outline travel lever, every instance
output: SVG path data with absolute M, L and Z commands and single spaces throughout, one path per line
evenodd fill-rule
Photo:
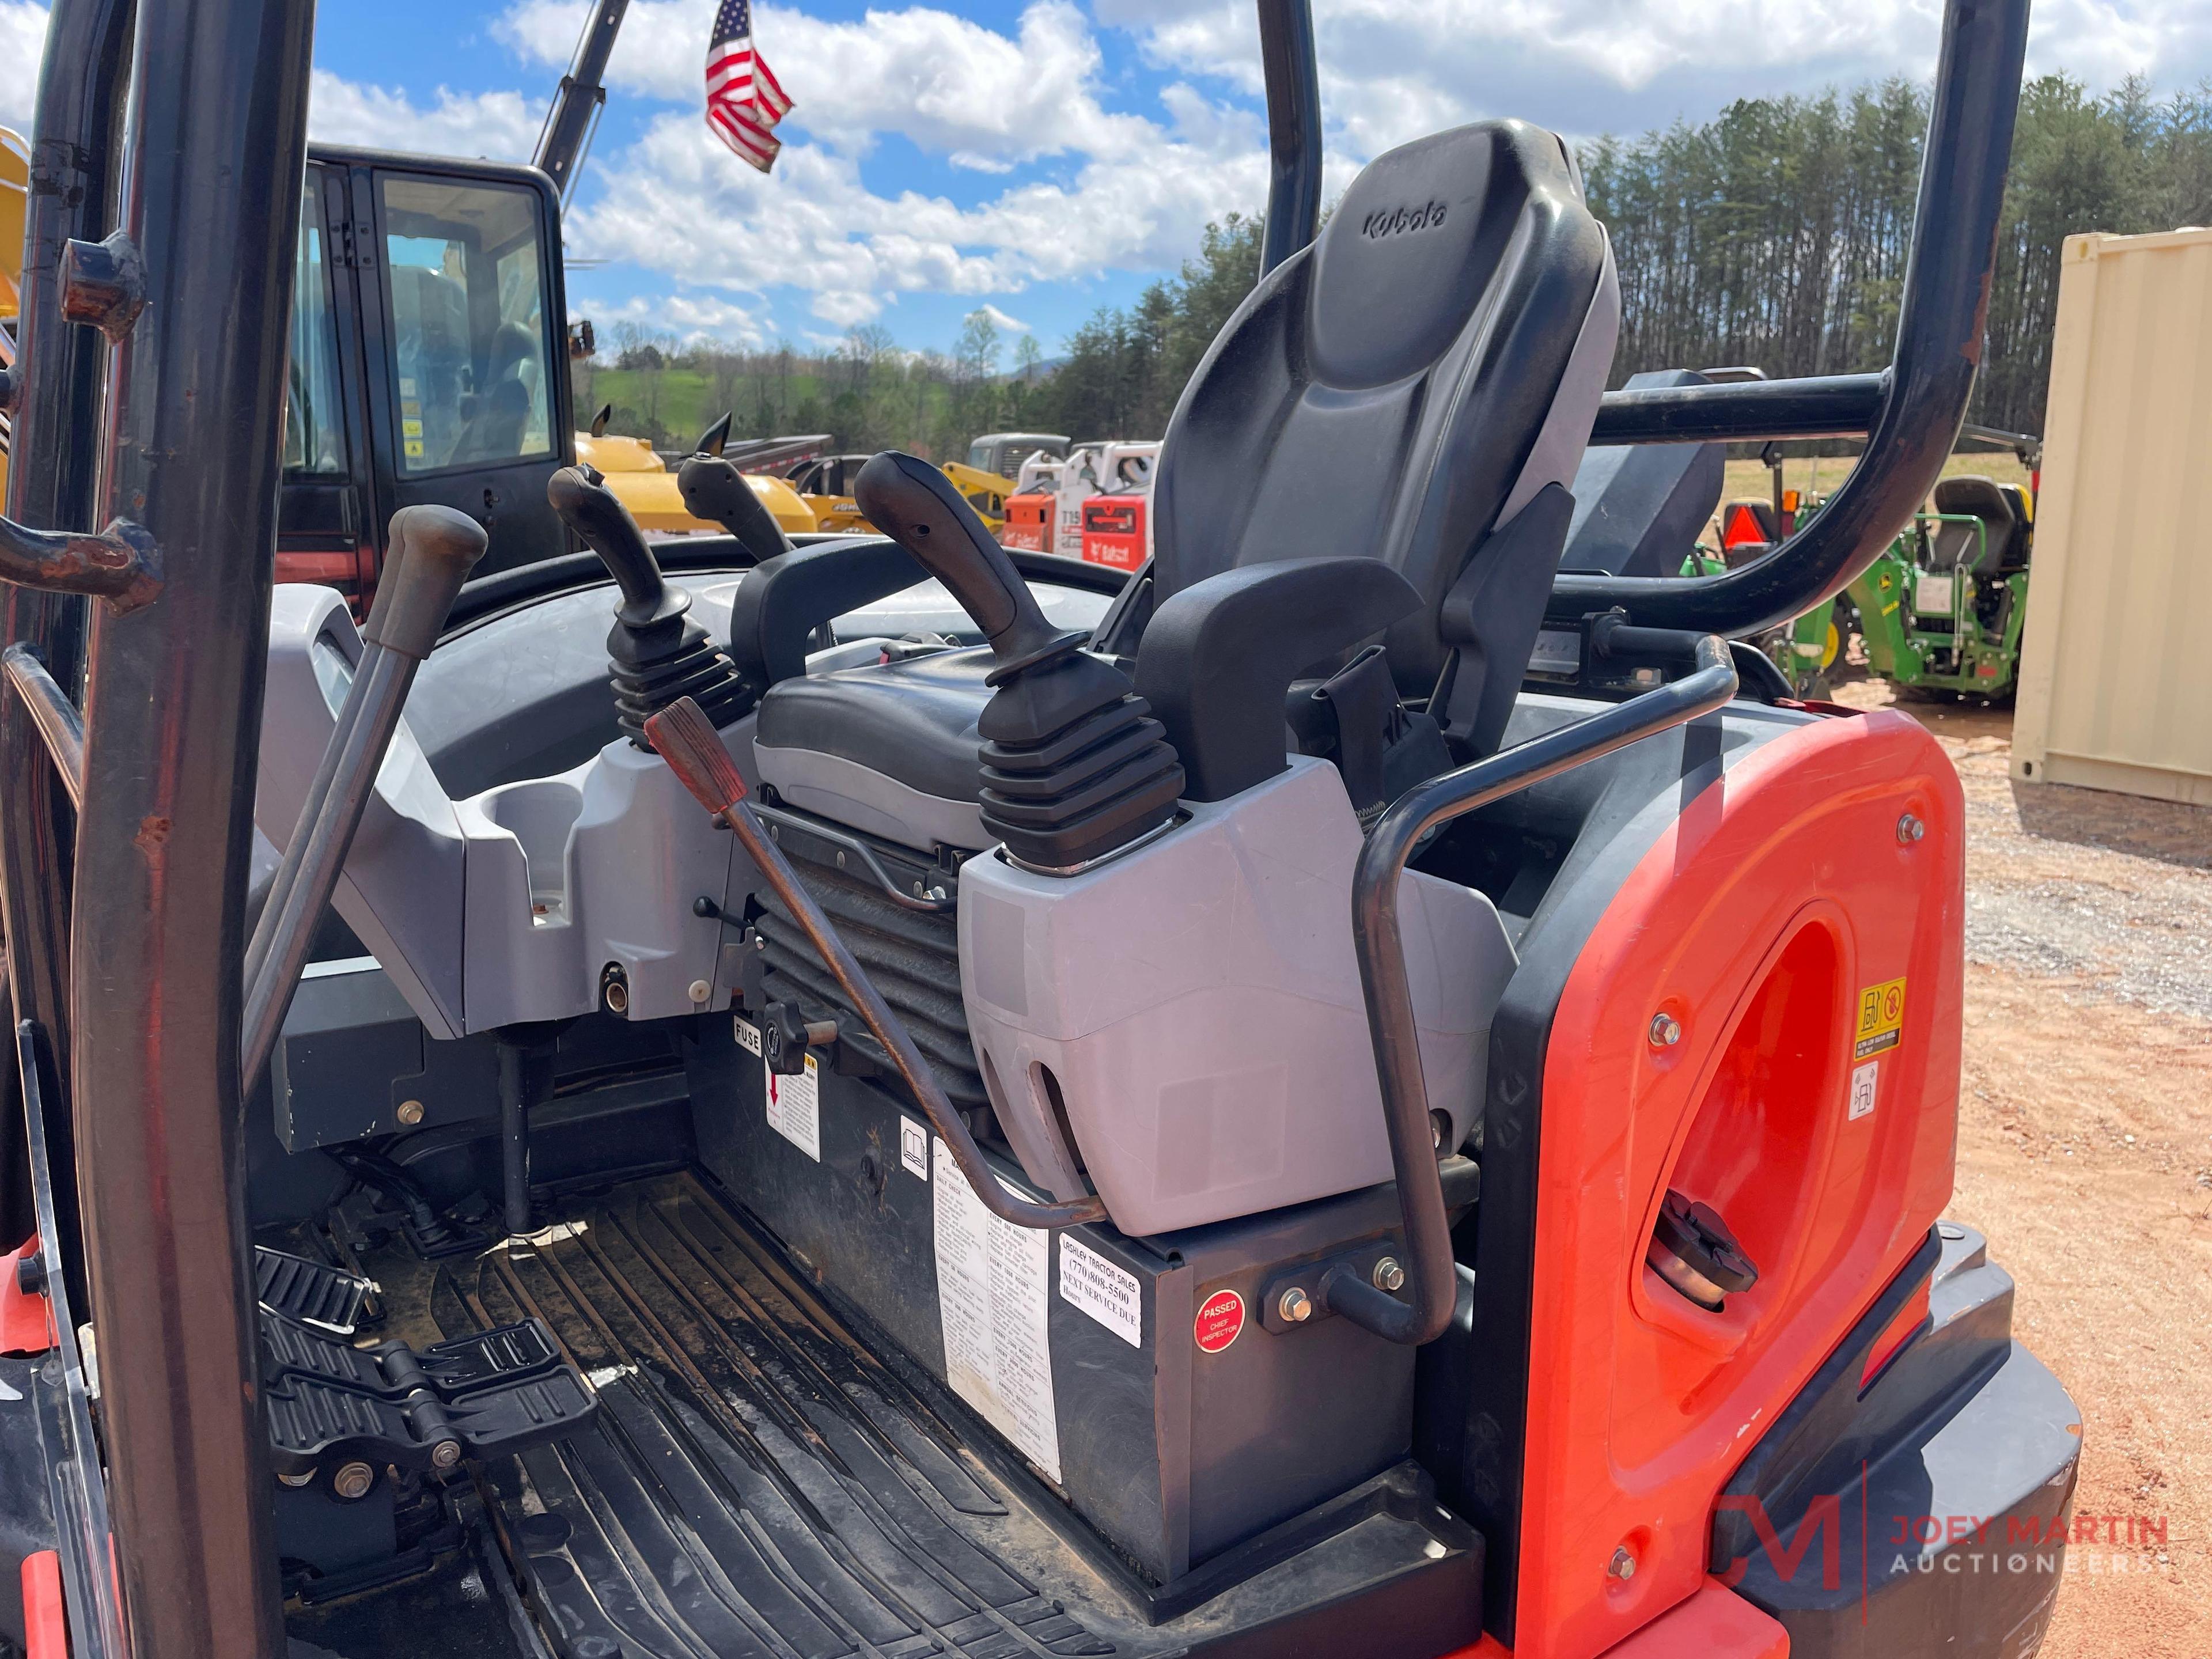
M 434 646 L 459 588 L 488 546 L 484 529 L 453 507 L 420 504 L 400 510 L 390 522 L 390 549 L 362 636 L 362 656 L 246 954 L 241 1056 L 249 1086 L 269 1058 L 307 959 L 315 923 L 328 905 L 397 726 L 416 671 Z

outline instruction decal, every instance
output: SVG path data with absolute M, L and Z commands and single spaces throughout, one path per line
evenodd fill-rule
M 761 1034 L 757 1028 L 741 1018 L 733 1016 L 733 1028 L 738 1044 L 749 1053 L 762 1059 L 766 1121 L 771 1128 L 817 1163 L 821 1160 L 818 1065 L 812 1053 L 806 1054 L 803 1073 L 789 1075 L 777 1073 L 766 1066 Z
M 1235 1291 L 1224 1289 L 1208 1297 L 1198 1310 L 1194 1324 L 1194 1340 L 1200 1351 L 1210 1354 L 1222 1352 L 1235 1341 L 1243 1328 L 1246 1310 L 1242 1298 Z
M 926 1182 L 928 1179 L 928 1134 L 923 1125 L 913 1120 L 902 1116 L 900 1120 L 901 1160 L 903 1169 Z
M 1859 995 L 1859 1012 L 1853 1057 L 1858 1062 L 1897 1046 L 1900 1041 L 1907 981 L 1902 978 L 1864 988 Z
M 1133 1346 L 1141 1347 L 1142 1291 L 1138 1278 L 1068 1235 L 1060 1236 L 1060 1287 L 1061 1297 Z
M 1051 1233 L 1006 1222 L 984 1208 L 940 1138 L 932 1137 L 934 1232 L 939 1306 L 948 1384 L 1055 1484 L 1062 1480 L 1048 1329 Z
M 1848 1114 L 1848 1121 L 1855 1121 L 1871 1115 L 1875 1108 L 1878 1088 L 1879 1060 L 1870 1060 L 1856 1066 L 1851 1073 Z

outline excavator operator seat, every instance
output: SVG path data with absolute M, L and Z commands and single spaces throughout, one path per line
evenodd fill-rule
M 1425 696 L 1446 663 L 1440 612 L 1477 549 L 1554 484 L 1564 493 L 1583 453 L 1616 343 L 1620 301 L 1606 234 L 1588 210 L 1561 140 L 1522 121 L 1492 119 L 1431 136 L 1379 156 L 1357 179 L 1315 245 L 1285 262 L 1254 290 L 1201 362 L 1170 426 L 1155 489 L 1155 579 L 1162 602 L 1209 575 L 1258 562 L 1360 556 L 1383 561 L 1407 580 L 1422 603 L 1389 630 L 1387 653 L 1401 690 Z M 1517 615 L 1500 635 L 1526 638 L 1510 676 L 1517 684 L 1558 559 L 1556 545 L 1510 586 Z
M 1435 135 L 1385 154 L 1364 170 L 1317 242 L 1268 274 L 1231 319 L 1198 368 L 1171 422 L 1154 473 L 1156 614 L 1210 577 L 1276 561 L 1378 560 L 1406 580 L 1415 604 L 1388 627 L 1387 663 L 1402 695 L 1427 697 L 1455 650 L 1463 660 L 1452 706 L 1471 709 L 1452 734 L 1473 751 L 1494 748 L 1534 641 L 1572 504 L 1565 488 L 1584 449 L 1615 344 L 1620 301 L 1606 234 L 1588 210 L 1561 140 L 1526 123 L 1496 119 Z M 758 744 L 763 778 L 790 800 L 911 845 L 983 846 L 989 837 L 947 836 L 947 820 L 969 821 L 977 793 L 975 720 L 987 697 L 988 652 L 935 664 L 898 663 L 779 682 L 762 701 Z M 1198 658 L 1147 672 L 1140 644 L 1139 684 L 1202 781 L 1210 720 L 1224 713 L 1207 654 L 1243 647 L 1207 635 Z M 1349 637 L 1288 665 L 1294 672 L 1362 642 Z M 945 799 L 953 776 L 971 781 L 958 798 Z M 887 723 L 886 700 L 912 704 Z M 1264 603 L 1247 612 L 1272 623 Z

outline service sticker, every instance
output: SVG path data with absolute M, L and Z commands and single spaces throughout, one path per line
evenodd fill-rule
M 1234 1291 L 1224 1289 L 1213 1293 L 1200 1306 L 1194 1320 L 1194 1340 L 1200 1351 L 1208 1353 L 1219 1353 L 1235 1342 L 1244 1325 L 1245 1310 L 1242 1297 Z
M 1899 1045 L 1905 1003 L 1906 979 L 1902 978 L 1864 988 L 1860 994 L 1858 1020 L 1853 1060 L 1862 1061 Z
M 1869 1060 L 1856 1066 L 1851 1073 L 1848 1120 L 1855 1121 L 1871 1115 L 1875 1109 L 1879 1083 L 1879 1060 Z

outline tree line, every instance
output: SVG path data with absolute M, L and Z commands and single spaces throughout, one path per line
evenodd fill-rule
M 1590 206 L 1610 232 L 1622 288 L 1622 327 L 1612 384 L 1643 369 L 1753 365 L 1778 378 L 1880 368 L 1890 359 L 1912 224 L 1930 94 L 1924 85 L 1895 77 L 1844 92 L 1738 100 L 1711 120 L 1584 144 L 1577 154 Z M 957 459 L 970 437 L 992 429 L 1048 430 L 1081 438 L 1160 436 L 1190 372 L 1258 275 L 1260 222 L 1236 213 L 1206 228 L 1198 254 L 1126 307 L 1102 308 L 1072 334 L 1049 364 L 1030 334 L 1008 343 L 987 312 L 974 313 L 950 354 L 901 351 L 881 328 L 857 328 L 832 352 L 747 352 L 696 343 L 684 352 L 630 331 L 615 362 L 580 367 L 579 407 L 593 409 L 592 376 L 629 399 L 612 429 L 690 441 L 667 417 L 680 374 L 696 407 L 733 410 L 738 435 L 829 430 L 842 449 L 904 447 L 935 459 Z M 2064 75 L 2024 86 L 2000 231 L 1983 368 L 1969 419 L 2005 429 L 2040 433 L 2063 240 L 2089 229 L 2129 234 L 2212 222 L 2212 84 L 2164 96 L 2137 77 L 2100 96 Z
M 1601 137 L 1578 150 L 1589 202 L 1610 234 L 1622 285 L 1622 328 L 1611 384 L 1644 369 L 1753 365 L 1774 377 L 1849 373 L 1885 367 L 1893 349 L 1929 114 L 1929 88 L 1899 77 L 1843 92 L 1737 100 L 1707 123 L 1682 122 L 1635 139 Z M 2212 223 L 2212 86 L 2163 97 L 2138 78 L 2101 97 L 2065 76 L 2049 76 L 2024 86 L 1999 237 L 1984 360 L 1970 419 L 2007 429 L 2040 433 L 2063 239 L 2088 229 L 2130 234 Z M 1257 223 L 1235 218 L 1209 230 L 1201 256 L 1124 309 L 1102 311 L 1074 334 L 1044 404 L 1061 432 L 1158 436 L 1203 348 L 1257 275 Z

